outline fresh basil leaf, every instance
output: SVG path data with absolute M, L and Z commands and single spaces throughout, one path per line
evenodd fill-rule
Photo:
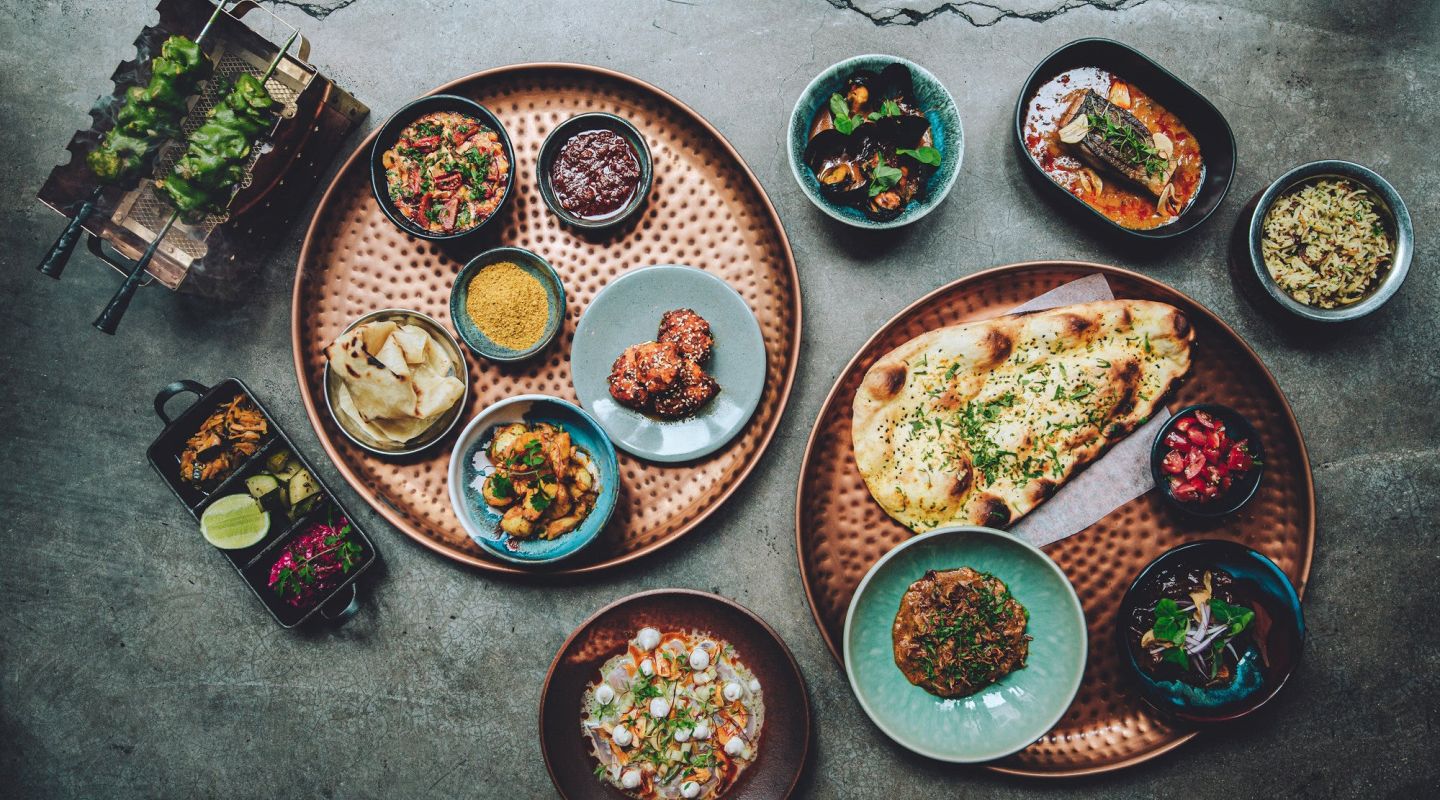
M 1183 643 L 1188 626 L 1187 613 L 1180 610 L 1175 600 L 1168 598 L 1162 598 L 1155 607 L 1155 621 L 1153 631 L 1157 640 L 1179 646 Z
M 900 148 L 896 150 L 897 154 L 911 156 L 922 163 L 934 166 L 938 166 L 941 162 L 943 157 L 940 151 L 933 147 L 925 146 L 916 149 Z
M 903 114 L 897 102 L 891 99 L 886 99 L 882 104 L 880 114 L 885 117 L 898 116 Z
M 834 128 L 842 134 L 847 135 L 851 134 L 856 127 L 856 123 L 852 118 L 845 116 L 835 116 L 833 120 Z
M 842 117 L 849 119 L 849 108 L 844 98 L 838 92 L 831 95 L 829 102 L 829 108 L 832 115 L 838 119 Z
M 1189 659 L 1183 648 L 1177 647 L 1166 649 L 1162 656 L 1162 660 L 1174 664 L 1183 668 L 1189 666 Z

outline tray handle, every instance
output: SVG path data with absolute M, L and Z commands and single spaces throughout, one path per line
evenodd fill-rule
M 172 418 L 166 414 L 165 409 L 167 402 L 176 396 L 183 393 L 194 393 L 197 398 L 209 392 L 210 388 L 191 380 L 178 380 L 164 387 L 156 396 L 154 402 L 154 410 L 167 427 L 174 422 Z
M 357 583 L 353 582 L 349 585 L 352 596 L 350 602 L 340 611 L 332 615 L 328 611 L 327 607 L 333 599 L 320 607 L 320 614 L 326 621 L 336 625 L 344 624 L 359 611 L 361 602 Z
M 253 10 L 258 10 L 270 16 L 286 27 L 298 33 L 298 29 L 286 22 L 277 15 L 261 6 L 254 0 L 242 0 L 229 10 L 228 14 L 237 21 Z M 308 39 L 302 33 L 299 37 L 300 47 L 298 54 L 298 60 L 308 66 L 311 47 Z

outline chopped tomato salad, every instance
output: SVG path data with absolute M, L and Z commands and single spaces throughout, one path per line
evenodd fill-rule
M 1167 477 L 1168 491 L 1176 500 L 1187 503 L 1202 503 L 1215 500 L 1228 493 L 1233 484 L 1244 479 L 1259 464 L 1252 452 L 1248 439 L 1234 439 L 1227 432 L 1223 421 L 1202 410 L 1195 410 L 1179 417 L 1162 440 L 1168 449 L 1161 462 L 1161 470 Z

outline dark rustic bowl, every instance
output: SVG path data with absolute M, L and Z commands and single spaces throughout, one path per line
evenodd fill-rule
M 474 236 L 488 227 L 493 220 L 502 214 L 511 194 L 517 167 L 510 139 L 504 127 L 495 115 L 482 105 L 466 98 L 454 95 L 430 95 L 417 99 L 402 107 L 391 116 L 377 134 L 372 145 L 370 163 L 372 191 L 383 213 L 399 229 L 415 237 L 429 241 L 454 243 Z M 501 199 L 494 212 L 478 224 L 465 230 L 447 234 L 430 232 L 419 227 L 404 216 L 389 198 L 384 168 L 381 162 L 383 154 L 394 144 L 403 128 L 422 115 L 437 111 L 452 111 L 475 117 L 497 132 L 510 166 Z
M 547 206 L 562 222 L 580 229 L 597 231 L 612 228 L 632 218 L 642 207 L 652 186 L 653 168 L 652 156 L 644 137 L 634 125 L 622 118 L 608 113 L 592 112 L 571 117 L 554 128 L 547 136 L 542 145 L 536 168 L 536 179 L 543 200 Z M 551 168 L 558 153 L 571 136 L 590 130 L 609 130 L 624 138 L 634 150 L 640 167 L 639 181 L 631 198 L 622 208 L 608 216 L 597 218 L 580 217 L 563 208 L 555 194 L 551 180 Z
M 743 772 L 738 782 L 724 795 L 728 800 L 789 798 L 803 774 L 810 745 L 810 713 L 805 685 L 798 666 L 778 634 L 750 610 L 718 595 L 683 589 L 661 589 L 633 594 L 606 606 L 582 623 L 561 647 L 549 669 L 541 693 L 539 713 L 540 743 L 547 768 L 560 796 L 573 800 L 584 798 L 619 798 L 621 794 L 594 776 L 595 761 L 581 729 L 582 696 L 587 685 L 599 676 L 600 667 L 609 659 L 624 652 L 628 639 L 647 624 L 663 630 L 690 629 L 703 630 L 734 645 L 741 661 L 751 669 L 763 686 L 765 714 L 757 760 Z
M 1264 448 L 1259 433 L 1243 415 L 1227 406 L 1216 404 L 1195 404 L 1184 408 L 1175 413 L 1158 432 L 1151 448 L 1150 469 L 1157 488 L 1167 505 L 1188 515 L 1203 518 L 1215 518 L 1235 512 L 1249 501 L 1257 491 L 1264 471 Z M 1244 479 L 1233 483 L 1228 492 L 1208 502 L 1184 503 L 1173 497 L 1168 488 L 1168 477 L 1161 468 L 1161 463 L 1168 449 L 1162 442 L 1181 417 L 1195 411 L 1203 411 L 1223 421 L 1231 438 L 1248 440 L 1255 465 Z
M 1301 165 L 1288 171 L 1273 182 L 1257 201 L 1248 227 L 1248 250 L 1252 266 L 1260 283 L 1276 304 L 1293 315 L 1314 322 L 1331 323 L 1358 319 L 1378 309 L 1394 296 L 1407 276 L 1414 246 L 1413 226 L 1406 205 L 1392 185 L 1377 173 L 1361 165 L 1339 160 L 1322 160 Z M 1379 202 L 1379 211 L 1394 239 L 1394 253 L 1391 268 L 1366 297 L 1354 303 L 1334 309 L 1324 309 L 1308 305 L 1294 299 L 1274 281 L 1264 263 L 1262 248 L 1264 219 L 1277 199 L 1302 184 L 1324 177 L 1348 179 L 1367 187 Z
M 1213 104 L 1173 74 L 1137 50 L 1115 41 L 1101 38 L 1086 38 L 1071 42 L 1053 52 L 1037 65 L 1021 89 L 1016 105 L 1014 125 L 1016 145 L 1024 161 L 1030 165 L 1042 183 L 1114 232 L 1144 240 L 1164 240 L 1182 235 L 1196 228 L 1212 215 L 1227 193 L 1234 173 L 1237 154 L 1236 142 L 1228 122 Z M 1205 176 L 1192 203 L 1174 222 L 1153 229 L 1140 230 L 1124 227 L 1099 212 L 1052 180 L 1025 147 L 1024 126 L 1027 105 L 1043 84 L 1061 72 L 1081 66 L 1100 67 L 1130 81 L 1182 120 L 1198 140 L 1206 167 Z
M 1134 683 L 1144 700 L 1157 711 L 1195 723 L 1215 723 L 1239 719 L 1256 711 L 1277 694 L 1298 665 L 1302 653 L 1305 634 L 1303 612 L 1297 592 L 1289 577 L 1268 557 L 1237 542 L 1220 540 L 1202 540 L 1181 545 L 1164 553 L 1142 571 L 1122 598 L 1116 624 L 1116 641 L 1126 676 Z M 1146 583 L 1159 571 L 1178 564 L 1225 570 L 1249 590 L 1271 621 L 1266 630 L 1254 629 L 1264 644 L 1260 685 L 1237 699 L 1224 689 L 1200 690 L 1178 682 L 1153 680 L 1136 662 L 1127 643 L 1127 622 L 1135 608 L 1146 599 Z

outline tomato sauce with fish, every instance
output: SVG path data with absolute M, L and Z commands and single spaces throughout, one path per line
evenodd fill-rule
M 1198 141 L 1182 121 L 1134 85 L 1099 67 L 1079 67 L 1061 73 L 1042 85 L 1027 107 L 1023 135 L 1026 149 L 1050 179 L 1123 228 L 1152 229 L 1174 222 L 1194 199 L 1204 179 L 1205 167 Z M 1086 162 L 1076 146 L 1060 141 L 1060 129 L 1073 101 L 1089 89 L 1130 113 L 1152 132 L 1165 135 L 1174 151 L 1168 159 L 1173 197 L 1163 202 L 1121 175 Z

